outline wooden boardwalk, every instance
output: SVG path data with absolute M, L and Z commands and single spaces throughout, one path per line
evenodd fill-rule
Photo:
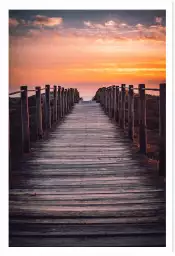
M 37 141 L 34 145 L 30 156 L 12 169 L 12 181 L 10 185 L 9 200 L 9 211 L 10 215 L 9 222 L 9 246 L 15 246 L 114 246 L 165 246 L 165 186 L 158 174 L 154 172 L 141 162 L 140 157 L 133 153 L 129 139 L 125 138 L 122 131 L 106 116 L 98 103 L 90 102 L 80 102 L 56 129 L 51 132 L 46 140 Z

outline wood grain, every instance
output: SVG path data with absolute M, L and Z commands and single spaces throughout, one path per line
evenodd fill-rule
M 162 180 L 151 168 L 141 161 L 141 157 L 132 151 L 129 139 L 125 138 L 122 132 L 103 112 L 98 103 L 90 102 L 82 102 L 74 106 L 72 111 L 55 130 L 50 133 L 47 139 L 38 141 L 32 146 L 32 153 L 19 163 L 13 165 L 10 183 L 9 202 L 9 246 L 74 246 L 78 247 L 85 246 L 165 246 L 165 188 Z

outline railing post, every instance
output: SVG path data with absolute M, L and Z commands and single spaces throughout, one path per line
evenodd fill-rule
M 35 87 L 36 91 L 36 125 L 37 131 L 36 129 L 37 134 L 37 138 L 41 139 L 43 136 L 42 118 L 42 113 L 41 98 L 41 87 Z
M 74 89 L 74 103 L 78 103 L 79 101 L 79 93 L 77 89 Z M 70 100 L 71 98 L 71 94 L 72 96 L 71 91 L 71 87 L 70 90 Z M 70 101 L 70 107 L 71 105 L 71 99 Z
M 105 87 L 103 87 L 102 90 L 102 104 L 104 110 L 105 104 Z
M 101 97 L 101 105 L 103 108 L 103 98 L 104 100 L 103 88 L 101 88 L 101 93 L 100 91 Z
M 147 150 L 146 130 L 146 106 L 145 89 L 145 85 L 143 84 L 139 84 L 139 116 L 139 138 L 140 148 L 140 152 L 146 154 Z
M 26 153 L 30 152 L 30 139 L 29 122 L 29 114 L 28 103 L 28 99 L 27 86 L 22 86 L 20 87 L 21 91 L 21 110 L 22 128 L 22 148 L 24 153 Z
M 61 92 L 62 102 L 62 108 L 61 106 L 62 110 L 62 119 L 64 116 L 64 108 L 65 102 L 64 93 L 64 89 L 63 87 Z
M 111 104 L 111 89 L 109 86 L 108 91 L 108 115 L 110 118 Z
M 73 109 L 72 108 L 72 88 L 69 88 L 69 110 Z
M 109 107 L 108 116 L 111 117 L 111 88 L 110 86 L 108 90 L 110 91 L 108 91 L 109 95 L 108 100 L 109 100 L 108 105 Z
M 8 138 L 9 152 L 9 160 L 10 158 L 11 148 L 10 144 L 11 146 L 10 139 L 10 109 L 9 111 L 9 118 L 8 122 L 9 120 L 8 125 Z
M 71 88 L 72 94 L 71 93 L 72 97 L 72 107 L 73 107 L 75 102 L 73 101 L 75 101 L 74 98 L 74 90 L 75 89 Z
M 107 92 L 108 92 L 106 86 L 105 88 L 105 113 L 107 113 L 107 95 L 108 97 Z
M 45 88 L 45 93 L 46 109 L 46 129 L 52 128 L 51 127 L 51 115 L 50 100 L 50 85 L 46 85 Z
M 133 85 L 129 85 L 128 98 L 128 136 L 132 141 L 134 137 L 134 100 Z
M 106 97 L 105 108 L 105 112 L 107 115 L 108 103 L 108 88 L 106 86 Z
M 69 114 L 70 106 L 70 89 L 68 87 L 67 92 L 67 111 Z
M 116 86 L 113 86 L 113 118 L 115 121 L 116 111 Z
M 120 124 L 121 128 L 125 129 L 125 84 L 122 84 L 121 87 L 121 120 L 120 118 L 121 123 Z
M 61 88 L 62 87 L 58 86 L 58 90 L 57 95 L 58 93 L 57 104 L 57 120 L 59 120 L 60 122 L 61 116 Z
M 107 90 L 107 114 L 109 117 L 110 113 L 110 87 L 108 87 Z
M 103 88 L 100 88 L 100 104 L 102 108 L 103 106 Z
M 122 120 L 122 94 L 121 87 L 119 87 L 119 95 L 118 99 L 119 103 L 118 101 L 119 116 L 119 126 L 121 126 Z
M 163 176 L 167 175 L 166 174 L 166 84 L 164 83 L 165 84 L 160 84 L 160 89 L 159 106 L 159 131 L 160 141 L 159 158 L 159 174 Z
M 108 87 L 108 116 L 110 116 L 110 95 L 111 97 L 110 91 L 110 87 Z
M 107 88 L 103 87 L 103 109 L 105 109 L 105 103 L 106 93 L 106 89 Z
M 57 91 L 57 87 L 58 86 L 54 85 L 54 93 L 53 91 L 54 95 L 54 100 L 53 107 L 54 105 L 53 118 L 54 122 L 57 122 L 57 97 L 58 99 L 57 95 L 58 97 Z
M 119 86 L 116 86 L 116 115 L 115 119 L 118 124 L 119 121 L 119 106 L 120 102 L 119 93 Z
M 99 95 L 99 100 L 101 107 L 102 105 L 102 88 L 100 88 L 98 93 Z
M 111 86 L 110 89 L 110 116 L 112 119 L 113 115 L 113 86 Z
M 112 119 L 113 115 L 113 86 L 111 86 L 110 89 L 110 116 Z
M 66 88 L 64 92 L 65 96 L 65 116 L 67 113 L 67 90 Z
M 70 88 L 69 91 L 69 107 L 71 111 L 72 108 L 72 88 Z

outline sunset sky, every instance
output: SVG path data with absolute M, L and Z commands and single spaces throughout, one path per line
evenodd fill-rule
M 136 85 L 140 83 L 144 83 L 148 86 L 156 86 L 161 82 L 165 82 L 166 77 L 166 54 L 165 50 L 166 42 L 166 34 L 165 11 L 132 11 L 116 10 L 80 11 L 66 10 L 62 11 L 58 10 L 34 10 L 9 11 L 9 79 L 10 91 L 18 90 L 21 85 L 25 84 L 31 87 L 45 84 L 60 85 L 66 88 L 73 87 L 78 88 L 81 96 L 86 99 L 91 98 L 99 87 L 123 83 Z

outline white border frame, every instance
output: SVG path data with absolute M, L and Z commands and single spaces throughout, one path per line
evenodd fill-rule
M 105 1 L 107 2 L 88 0 L 87 2 L 75 0 L 71 1 L 50 1 L 46 2 L 36 1 L 25 2 L 21 0 L 19 1 L 12 0 L 3 2 L 3 5 L 0 9 L 0 14 L 2 34 L 1 38 L 0 47 L 2 59 L 1 60 L 1 87 L 2 85 L 1 94 L 2 92 L 0 104 L 1 120 L 3 120 L 0 127 L 1 141 L 0 153 L 1 159 L 1 198 L 1 227 L 1 235 L 0 242 L 2 243 L 1 248 L 3 248 L 3 256 L 9 253 L 15 255 L 32 255 L 31 254 L 37 255 L 39 251 L 43 255 L 47 255 L 51 253 L 58 252 L 66 254 L 69 253 L 74 253 L 77 255 L 88 255 L 93 253 L 116 255 L 117 252 L 130 254 L 131 252 L 140 254 L 154 252 L 165 255 L 166 254 L 172 252 L 172 176 L 172 121 L 172 96 L 174 92 L 172 85 L 172 3 L 169 1 L 150 1 L 146 0 L 145 2 L 132 0 L 117 2 L 119 1 Z M 8 60 L 7 56 L 8 52 L 8 9 L 119 9 L 126 9 L 147 9 L 166 9 L 166 29 L 167 41 L 166 52 L 167 60 L 166 64 L 167 104 L 167 120 L 166 124 L 167 130 L 167 176 L 166 180 L 167 186 L 167 194 L 166 198 L 167 202 L 166 206 L 167 210 L 167 214 L 166 218 L 167 222 L 167 241 L 166 248 L 162 247 L 158 248 L 146 248 L 142 247 L 134 248 L 107 247 L 97 248 L 98 247 L 90 248 L 33 248 L 26 250 L 26 248 L 8 248 L 8 168 L 8 109 Z

